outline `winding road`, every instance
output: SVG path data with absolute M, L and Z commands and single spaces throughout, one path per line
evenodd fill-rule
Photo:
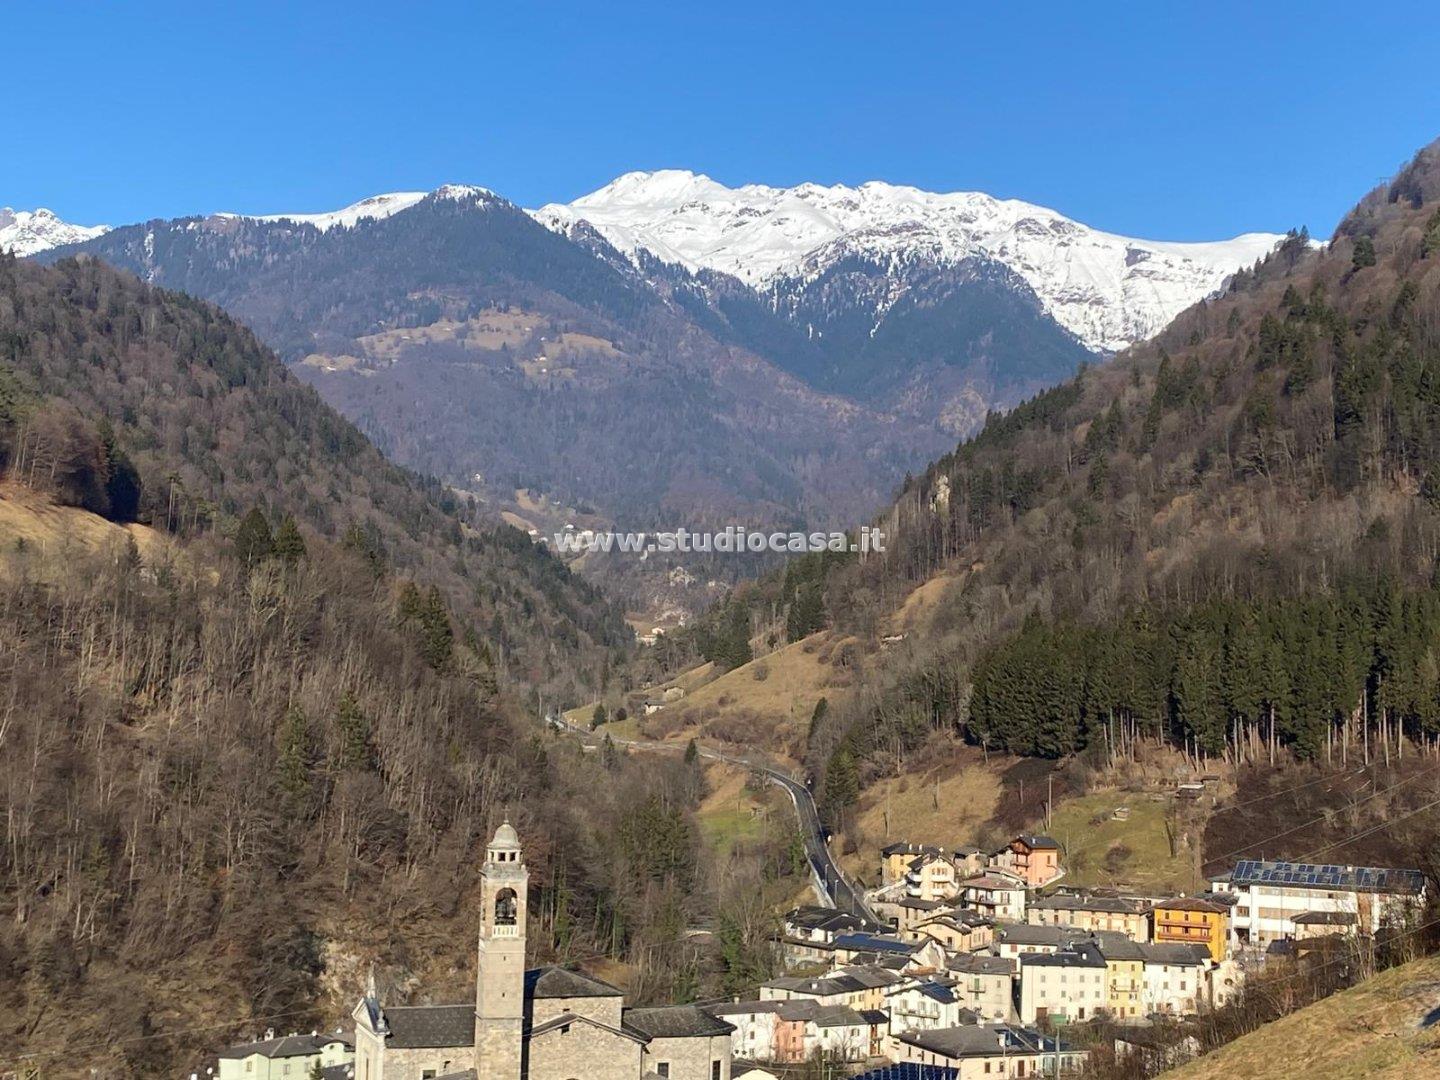
M 702 757 L 750 769 L 764 774 L 770 782 L 784 789 L 791 798 L 804 839 L 814 887 L 828 906 L 878 924 L 878 920 L 866 905 L 862 894 L 848 879 L 831 854 L 813 797 L 806 785 L 772 763 L 725 753 L 697 742 L 698 751 Z M 684 751 L 684 745 L 611 737 L 614 744 L 641 751 L 660 752 Z M 598 745 L 599 740 L 594 733 L 582 729 L 560 716 L 552 714 L 545 719 L 551 727 L 573 734 L 589 745 Z

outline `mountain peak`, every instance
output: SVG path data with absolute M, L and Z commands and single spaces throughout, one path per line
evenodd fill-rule
M 1280 234 L 1249 233 L 1227 240 L 1204 243 L 1153 242 L 1097 231 L 1045 207 L 977 192 L 937 193 L 874 179 L 856 187 L 807 183 L 784 189 L 755 184 L 731 188 L 703 175 L 681 170 L 629 173 L 568 204 L 550 204 L 533 213 L 542 223 L 564 233 L 583 220 L 633 259 L 639 250 L 692 271 L 706 269 L 727 273 L 759 291 L 793 278 L 811 278 L 843 259 L 858 256 L 875 261 L 926 259 L 951 265 L 980 254 L 1007 265 L 1033 288 L 1047 312 L 1091 350 L 1111 352 L 1155 334 L 1183 309 L 1220 288 L 1233 272 L 1258 260 L 1284 238 Z
M 100 235 L 109 230 L 109 226 L 81 226 L 65 222 L 49 209 L 43 208 L 28 211 L 2 207 L 0 211 L 0 251 L 8 251 L 23 257 L 63 245 L 81 242 Z

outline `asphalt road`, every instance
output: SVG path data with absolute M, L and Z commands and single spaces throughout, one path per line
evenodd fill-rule
M 803 836 L 814 882 L 833 908 L 872 921 L 878 921 L 865 904 L 863 897 L 843 873 L 829 850 L 813 797 L 806 785 L 770 762 L 728 754 L 697 743 L 701 756 L 762 772 L 771 782 L 785 789 L 791 798 Z M 673 752 L 683 750 L 678 744 L 613 738 L 613 744 L 643 751 Z M 594 733 L 581 729 L 564 718 L 553 714 L 547 718 L 552 727 L 571 733 L 592 744 L 600 741 Z

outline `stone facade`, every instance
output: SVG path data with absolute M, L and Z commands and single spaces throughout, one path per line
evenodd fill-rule
M 578 1017 L 574 1022 L 550 1028 L 528 1039 L 528 1077 L 532 1080 L 638 1080 L 642 1075 L 645 1048 L 642 1042 L 626 1034 Z
M 646 1049 L 646 1063 L 649 1070 L 662 1077 L 667 1076 L 673 1080 L 731 1080 L 731 1038 L 727 1035 L 695 1038 L 653 1038 Z

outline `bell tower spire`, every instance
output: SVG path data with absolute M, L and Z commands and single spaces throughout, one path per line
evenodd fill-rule
M 528 877 L 518 836 L 507 816 L 488 845 L 486 860 L 481 872 L 481 914 L 478 945 L 475 1038 L 475 1067 L 477 1080 L 517 1080 L 521 1076 Z

